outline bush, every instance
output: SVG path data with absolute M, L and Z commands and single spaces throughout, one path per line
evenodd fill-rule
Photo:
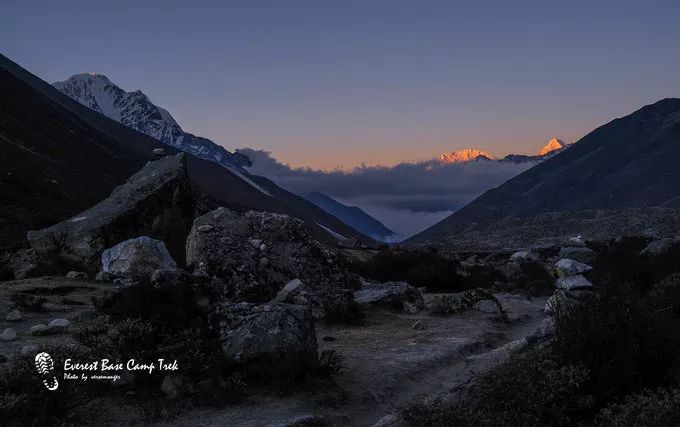
M 613 426 L 665 426 L 680 425 L 680 391 L 676 389 L 659 389 L 655 390 L 647 390 L 627 396 L 621 403 L 613 404 L 601 410 L 596 419 L 596 423 L 600 425 Z
M 444 290 L 455 291 L 465 289 L 458 272 L 460 265 L 457 261 L 445 257 L 434 251 L 421 251 L 389 250 L 379 252 L 369 261 L 356 263 L 349 265 L 352 271 L 369 279 L 380 282 L 395 281 L 405 281 L 414 286 L 437 290 Z
M 54 360 L 54 376 L 58 379 L 59 385 L 57 392 L 48 391 L 43 384 L 34 364 L 34 356 L 27 355 L 19 357 L 11 363 L 0 365 L 0 425 L 7 426 L 29 426 L 58 425 L 70 422 L 74 418 L 76 410 L 88 402 L 101 386 L 94 382 L 70 381 L 63 380 L 64 373 L 62 361 L 68 358 L 85 360 L 90 356 L 86 350 L 76 346 L 52 346 L 39 349 L 50 354 Z
M 509 360 L 480 376 L 464 398 L 458 404 L 451 406 L 440 403 L 418 403 L 410 405 L 401 414 L 410 425 L 421 426 L 475 425 L 518 425 L 527 426 L 553 424 L 565 424 L 571 422 L 571 415 L 590 405 L 589 399 L 583 397 L 577 392 L 587 378 L 587 372 L 583 367 L 572 365 L 564 365 L 552 354 L 547 350 L 535 349 L 525 353 L 514 354 Z
M 556 332 L 554 346 L 556 352 L 565 363 L 581 364 L 592 373 L 586 388 L 601 402 L 645 388 L 653 388 L 670 384 L 676 376 L 676 371 L 680 357 L 680 317 L 672 310 L 667 310 L 657 305 L 658 299 L 646 298 L 635 285 L 627 284 L 615 284 L 605 281 L 599 284 L 597 296 L 587 303 L 574 306 L 567 310 L 558 307 L 556 311 Z

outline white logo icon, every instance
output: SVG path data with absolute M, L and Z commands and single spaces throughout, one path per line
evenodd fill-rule
M 42 352 L 37 354 L 35 358 L 35 365 L 38 372 L 42 377 L 43 383 L 48 390 L 53 391 L 57 389 L 59 385 L 57 378 L 53 375 L 54 367 L 54 362 L 50 355 L 46 352 Z

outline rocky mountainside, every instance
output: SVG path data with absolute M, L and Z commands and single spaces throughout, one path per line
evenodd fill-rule
M 499 187 L 488 191 L 474 201 L 437 224 L 408 240 L 408 244 L 446 244 L 461 238 L 470 227 L 510 218 L 525 218 L 549 212 L 575 212 L 592 209 L 606 210 L 653 207 L 680 208 L 680 175 L 677 171 L 677 163 L 680 158 L 680 99 L 664 99 L 654 104 L 646 106 L 628 116 L 614 120 L 588 134 L 575 144 L 508 181 Z M 595 229 L 598 225 L 590 223 L 589 227 Z
M 102 200 L 147 162 L 156 158 L 152 151 L 162 149 L 168 154 L 178 153 L 177 149 L 125 126 L 73 100 L 3 56 L 0 56 L 0 159 L 1 168 L 0 187 L 3 201 L 0 205 L 0 248 L 7 249 L 25 244 L 27 231 L 43 228 L 70 217 Z M 317 239 L 329 241 L 344 238 L 358 239 L 367 243 L 373 241 L 311 203 L 279 187 L 267 179 L 244 172 L 235 167 L 228 168 L 187 154 L 186 164 L 192 192 L 196 194 L 197 206 L 201 212 L 223 206 L 239 211 L 254 210 L 287 214 L 302 219 Z
M 371 237 L 377 240 L 384 241 L 395 233 L 379 221 L 360 208 L 355 206 L 348 206 L 341 203 L 324 194 L 317 192 L 313 192 L 300 195 L 303 197 L 362 233 Z
M 251 164 L 244 154 L 231 153 L 221 146 L 208 139 L 184 132 L 168 111 L 152 103 L 148 97 L 139 90 L 128 93 L 109 80 L 105 75 L 93 73 L 76 74 L 65 81 L 52 83 L 54 87 L 71 98 L 99 113 L 182 151 L 192 154 L 200 158 L 212 161 L 225 166 L 242 166 Z

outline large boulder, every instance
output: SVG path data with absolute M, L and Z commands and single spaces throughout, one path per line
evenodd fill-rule
M 221 347 L 227 362 L 255 374 L 269 378 L 294 377 L 315 366 L 318 359 L 316 338 L 313 319 L 310 309 L 297 305 L 270 303 L 259 305 L 247 303 L 225 303 L 217 307 L 215 313 Z
M 419 289 L 412 286 L 405 282 L 387 282 L 383 283 L 364 283 L 360 289 L 354 293 L 354 298 L 357 303 L 363 307 L 366 308 L 376 305 L 403 310 L 408 307 L 407 303 L 413 304 L 420 309 L 424 308 L 424 302 L 422 294 Z
M 168 250 L 163 242 L 146 236 L 142 236 L 133 239 L 127 240 L 118 244 L 111 248 L 105 250 L 102 254 L 102 271 L 117 276 L 122 276 L 134 279 L 149 279 L 156 270 L 161 269 L 173 269 L 177 267 Z
M 30 249 L 21 249 L 14 253 L 9 259 L 8 264 L 9 268 L 12 272 L 15 279 L 23 279 L 31 277 L 36 277 L 42 275 L 45 271 L 45 267 L 34 250 L 29 248 Z
M 358 313 L 351 292 L 361 286 L 357 276 L 348 272 L 337 252 L 313 240 L 302 222 L 286 215 L 251 211 L 241 214 L 225 208 L 219 208 L 196 219 L 186 242 L 186 266 L 195 275 L 212 280 L 216 287 L 222 290 L 226 299 L 250 302 L 265 302 L 271 300 L 287 284 L 296 278 L 303 282 L 317 317 L 326 315 L 347 318 Z
M 521 250 L 523 251 L 518 251 L 514 253 L 510 256 L 510 261 L 517 262 L 517 263 L 528 262 L 532 261 L 536 262 L 540 261 L 540 256 L 536 253 L 532 251 L 526 250 Z
M 128 239 L 143 235 L 163 240 L 175 259 L 184 261 L 184 243 L 194 215 L 194 204 L 189 180 L 187 174 L 184 153 L 150 162 L 121 185 L 115 189 L 109 197 L 87 210 L 76 215 L 72 218 L 45 229 L 28 233 L 28 241 L 43 263 L 58 271 L 78 270 L 94 274 L 99 268 L 100 258 L 104 250 Z

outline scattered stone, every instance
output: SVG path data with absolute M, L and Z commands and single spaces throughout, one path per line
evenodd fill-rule
M 290 300 L 297 295 L 304 289 L 304 285 L 300 279 L 293 279 L 284 286 L 277 294 L 275 298 L 276 301 L 283 302 Z
M 21 354 L 24 355 L 32 355 L 37 353 L 38 351 L 38 347 L 34 345 L 24 345 L 21 349 Z
M 51 334 L 63 333 L 67 331 L 70 325 L 70 323 L 67 319 L 59 318 L 51 321 L 47 324 L 48 332 Z
M 31 334 L 34 335 L 44 335 L 48 334 L 48 327 L 44 324 L 39 324 L 32 326 L 30 329 Z
M 560 277 L 573 276 L 581 274 L 588 271 L 592 270 L 592 267 L 588 265 L 571 259 L 563 258 L 558 261 L 555 265 L 557 272 Z
M 45 229 L 37 231 L 29 231 L 27 236 L 31 246 L 40 259 L 54 271 L 75 270 L 94 274 L 99 270 L 102 254 L 105 249 L 125 240 L 145 235 L 164 241 L 172 255 L 179 259 L 184 259 L 184 242 L 194 216 L 194 202 L 186 167 L 185 154 L 172 155 L 149 163 L 116 189 L 105 200 L 67 220 Z
M 177 267 L 168 250 L 163 242 L 146 236 L 136 238 L 124 241 L 113 247 L 105 250 L 102 254 L 102 270 L 109 273 L 136 279 L 149 278 L 157 269 L 173 269 Z
M 87 279 L 87 277 L 88 277 L 86 273 L 77 271 L 69 271 L 66 275 L 65 277 L 69 279 Z
M 0 334 L 0 341 L 12 341 L 16 339 L 17 335 L 15 329 L 11 328 L 7 328 L 1 333 Z
M 324 417 L 319 415 L 302 415 L 287 420 L 281 421 L 275 421 L 266 425 L 266 427 L 324 427 L 329 425 L 326 421 Z
M 428 326 L 426 322 L 424 320 L 420 319 L 413 323 L 411 327 L 415 330 L 423 330 L 427 328 Z
M 540 257 L 536 252 L 530 251 L 525 250 L 523 251 L 518 251 L 511 255 L 510 260 L 518 263 L 531 261 L 535 262 L 540 261 Z
M 294 377 L 317 364 L 317 344 L 313 319 L 309 308 L 295 305 L 269 303 L 260 305 L 245 303 L 224 303 L 217 308 L 215 315 L 220 324 L 219 335 L 223 352 L 228 362 L 249 369 L 257 370 L 260 374 L 278 377 Z
M 559 277 L 556 282 L 555 285 L 558 289 L 569 290 L 584 288 L 592 288 L 592 283 L 582 275 L 578 274 L 573 276 L 567 276 Z
M 420 309 L 424 308 L 424 302 L 423 297 L 419 290 L 405 282 L 387 282 L 383 283 L 364 283 L 362 287 L 354 293 L 354 300 L 365 309 L 374 305 L 381 305 L 390 308 L 395 308 L 401 310 L 406 310 L 405 302 L 408 302 Z
M 302 305 L 309 305 L 309 300 L 305 297 L 300 295 L 296 295 L 298 296 L 293 297 L 292 302 L 293 304 Z
M 162 148 L 154 148 L 152 152 L 155 156 L 162 157 L 166 155 L 166 150 Z
M 432 301 L 430 305 L 430 308 L 433 312 L 441 314 L 455 314 L 472 308 L 477 303 L 481 301 L 488 300 L 493 304 L 497 305 L 499 314 L 504 312 L 502 305 L 491 292 L 478 288 L 450 295 L 444 295 Z
M 586 264 L 591 265 L 595 260 L 596 256 L 595 252 L 591 249 L 587 247 L 562 247 L 559 253 L 559 259 L 569 259 L 577 261 Z
M 672 252 L 680 243 L 680 237 L 675 237 L 673 238 L 665 238 L 654 241 L 648 244 L 640 253 L 641 256 L 659 256 L 666 255 Z
M 593 295 L 593 292 L 587 289 L 565 290 L 559 289 L 547 300 L 544 311 L 549 315 L 554 315 L 558 308 L 569 310 L 568 309 L 585 301 Z
M 6 319 L 8 321 L 19 321 L 23 320 L 23 316 L 21 312 L 19 310 L 15 309 L 6 314 Z

